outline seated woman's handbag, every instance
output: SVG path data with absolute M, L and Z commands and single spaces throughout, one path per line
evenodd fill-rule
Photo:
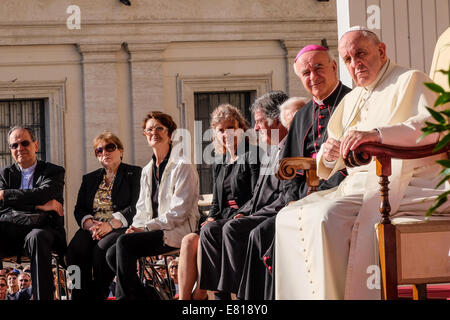
M 33 228 L 37 228 L 45 226 L 49 224 L 50 216 L 49 217 L 50 212 L 43 211 L 39 210 L 31 211 L 25 211 L 7 208 L 0 211 L 0 222 L 6 222 L 19 225 L 26 226 Z

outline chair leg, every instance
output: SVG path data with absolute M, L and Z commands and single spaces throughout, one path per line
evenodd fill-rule
M 166 271 L 166 277 L 167 279 L 169 299 L 172 300 L 173 298 L 172 289 L 170 284 L 171 282 L 169 271 L 167 260 L 167 256 L 164 256 L 165 267 Z
M 140 282 L 143 283 L 144 283 L 145 279 L 145 267 L 144 265 L 145 261 L 145 257 L 143 257 L 139 259 L 139 274 Z
M 415 284 L 412 286 L 413 290 L 413 300 L 423 300 L 427 299 L 427 289 L 426 284 Z
M 60 267 L 58 255 L 54 257 L 55 260 L 57 276 L 57 283 L 58 297 L 61 301 L 61 291 Z
M 395 226 L 391 224 L 380 224 L 378 225 L 379 247 L 381 274 L 381 298 L 384 300 L 398 299 L 397 274 L 396 247 Z

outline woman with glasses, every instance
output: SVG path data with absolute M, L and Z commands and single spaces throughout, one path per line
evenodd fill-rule
M 80 267 L 81 275 L 80 287 L 73 290 L 72 299 L 76 300 L 83 299 L 91 299 L 102 300 L 107 297 L 109 286 L 114 277 L 114 273 L 109 268 L 106 261 L 106 252 L 131 223 L 136 211 L 136 203 L 139 196 L 141 168 L 127 164 L 122 162 L 124 147 L 119 138 L 111 132 L 105 131 L 93 139 L 93 152 L 102 167 L 83 176 L 74 212 L 75 219 L 80 227 L 69 244 L 67 252 L 67 261 L 69 265 L 76 265 Z
M 230 219 L 240 217 L 239 210 L 251 197 L 259 175 L 260 162 L 258 156 L 259 150 L 256 145 L 251 145 L 243 134 L 248 128 L 246 121 L 238 109 L 230 104 L 224 104 L 217 107 L 211 114 L 211 128 L 214 132 L 213 141 L 215 152 L 215 161 L 213 169 L 213 196 L 212 205 L 207 218 L 201 225 L 200 233 L 221 241 L 221 228 L 219 233 L 214 226 L 218 224 L 222 225 Z M 212 257 L 199 252 L 199 233 L 193 233 L 186 236 L 183 240 L 180 254 L 178 279 L 180 287 L 180 300 L 202 300 L 207 298 L 207 291 L 199 289 L 199 274 L 201 262 Z M 204 265 L 201 274 L 203 279 L 220 274 L 220 265 L 214 270 L 204 270 Z M 216 251 L 213 256 L 221 256 Z
M 142 172 L 140 193 L 136 208 L 137 212 L 131 226 L 127 229 L 126 234 L 119 237 L 115 245 L 108 250 L 107 255 L 108 264 L 117 274 L 116 299 L 148 299 L 152 289 L 145 289 L 140 281 L 136 271 L 136 262 L 141 257 L 154 256 L 166 253 L 180 247 L 182 238 L 187 234 L 196 230 L 199 218 L 198 202 L 199 192 L 199 181 L 197 171 L 190 160 L 180 156 L 178 147 L 172 144 L 172 135 L 177 127 L 171 116 L 161 112 L 155 111 L 147 114 L 143 121 L 142 128 L 148 144 L 153 154 L 149 163 L 144 167 Z
M 178 299 L 179 297 L 179 293 L 178 274 L 178 265 L 179 261 L 178 258 L 176 258 L 170 261 L 168 266 L 170 279 L 170 287 L 172 291 L 172 295 L 174 299 Z

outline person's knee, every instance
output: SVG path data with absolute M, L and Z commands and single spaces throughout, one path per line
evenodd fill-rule
M 117 246 L 113 245 L 106 251 L 106 256 L 105 254 L 106 260 L 109 266 L 110 266 L 113 270 L 116 264 L 116 247 Z
M 200 239 L 211 237 L 214 237 L 214 232 L 217 228 L 217 224 L 213 222 L 210 222 L 202 227 L 200 230 Z
M 249 235 L 249 246 L 254 243 L 258 243 L 260 241 L 261 237 L 261 235 L 260 228 L 256 228 L 252 230 Z
M 50 244 L 51 240 L 50 230 L 40 229 L 34 229 L 28 233 L 25 238 L 25 244 L 28 246 L 40 244 L 46 244 L 46 243 Z
M 195 233 L 191 233 L 183 237 L 181 244 L 181 250 L 189 250 L 189 251 L 193 250 L 197 250 L 198 243 L 199 239 L 199 235 Z
M 224 226 L 222 230 L 223 236 L 223 238 L 230 238 L 228 237 L 234 238 L 236 234 L 240 233 L 239 226 L 241 223 L 240 219 L 231 219 L 231 220 L 227 222 Z
M 126 248 L 128 246 L 130 235 L 133 235 L 131 234 L 124 234 L 120 236 L 119 236 L 116 242 L 117 249 L 118 248 Z

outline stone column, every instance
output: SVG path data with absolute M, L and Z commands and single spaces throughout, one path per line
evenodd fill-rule
M 98 163 L 93 155 L 92 146 L 92 139 L 104 130 L 110 130 L 118 135 L 118 111 L 116 62 L 121 48 L 121 44 L 79 44 L 78 49 L 82 56 L 82 76 L 84 131 L 84 145 L 86 153 L 84 168 L 85 172 L 89 172 L 98 167 Z
M 131 119 L 133 128 L 132 132 L 133 142 L 134 163 L 141 166 L 145 166 L 150 159 L 151 151 L 144 136 L 142 134 L 142 120 L 149 111 L 164 111 L 164 98 L 163 85 L 162 62 L 162 55 L 168 44 L 163 42 L 157 42 L 155 43 L 128 43 L 126 46 L 130 55 L 130 68 L 131 86 L 132 114 Z

